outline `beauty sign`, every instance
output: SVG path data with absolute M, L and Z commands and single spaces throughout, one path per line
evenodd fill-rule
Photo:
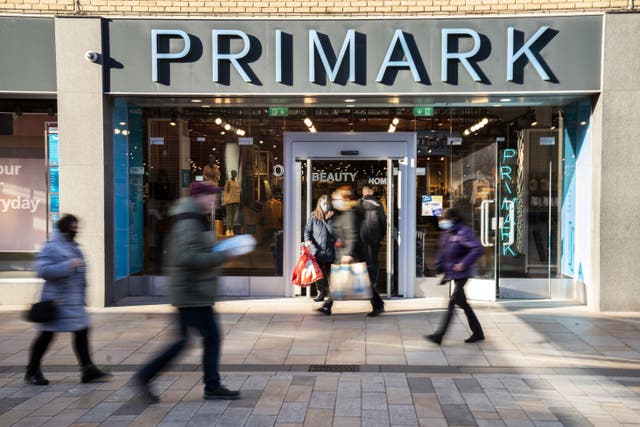
M 0 160 L 0 222 L 2 226 L 2 233 L 0 233 L 0 251 L 25 252 L 37 251 L 46 238 L 46 202 L 45 173 L 45 159 L 4 158 Z

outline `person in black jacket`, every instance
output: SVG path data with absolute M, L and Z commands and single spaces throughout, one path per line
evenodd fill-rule
M 348 264 L 353 262 L 357 262 L 363 259 L 359 229 L 359 216 L 357 210 L 357 203 L 352 200 L 352 193 L 350 187 L 346 186 L 341 186 L 332 195 L 332 205 L 334 209 L 338 211 L 333 222 L 333 226 L 335 239 L 336 255 L 335 259 L 342 264 Z M 333 298 L 329 297 L 319 311 L 327 315 L 332 315 Z
M 470 277 L 474 276 L 474 263 L 483 254 L 483 248 L 470 226 L 464 224 L 462 216 L 456 209 L 451 208 L 444 211 L 439 220 L 439 227 L 443 230 L 440 236 L 439 249 L 436 259 L 436 270 L 445 274 L 444 280 L 453 280 L 456 286 L 450 298 L 447 311 L 437 332 L 426 336 L 425 338 L 439 345 L 447 330 L 456 305 L 463 309 L 473 334 L 464 342 L 471 343 L 485 339 L 482 327 L 466 298 L 464 287 Z
M 334 261 L 335 255 L 335 250 L 334 245 L 335 241 L 333 225 L 334 212 L 331 206 L 328 195 L 322 195 L 318 200 L 315 210 L 311 213 L 307 221 L 304 232 L 304 243 L 310 250 L 311 255 L 315 258 L 322 271 L 323 277 L 316 284 L 318 290 L 318 294 L 314 301 L 319 302 L 324 301 L 324 298 L 329 295 L 329 289 L 328 280 L 330 273 L 331 265 Z
M 363 197 L 358 202 L 361 218 L 360 233 L 364 258 L 366 262 L 371 284 L 372 298 L 371 297 L 372 311 L 367 315 L 373 317 L 377 316 L 384 311 L 384 303 L 377 290 L 377 283 L 379 272 L 379 255 L 381 247 L 381 241 L 383 240 L 387 226 L 386 214 L 382 205 L 374 196 L 374 190 L 370 187 L 365 185 L 362 189 L 362 193 Z

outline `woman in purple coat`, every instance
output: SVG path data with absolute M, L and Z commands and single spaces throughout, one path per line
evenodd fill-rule
M 447 312 L 438 331 L 425 337 L 431 341 L 440 344 L 446 332 L 452 317 L 456 305 L 463 309 L 473 334 L 465 342 L 469 343 L 484 340 L 484 334 L 481 326 L 466 298 L 464 287 L 469 278 L 474 275 L 474 262 L 484 253 L 480 242 L 475 236 L 472 229 L 463 222 L 463 218 L 457 210 L 451 208 L 444 211 L 439 221 L 439 226 L 443 231 L 440 236 L 439 249 L 436 259 L 436 267 L 439 272 L 443 272 L 445 276 L 443 280 L 453 280 L 456 286 L 450 298 Z

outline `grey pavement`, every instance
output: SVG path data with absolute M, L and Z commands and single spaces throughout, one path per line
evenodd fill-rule
M 473 304 L 488 338 L 482 343 L 464 344 L 470 333 L 463 313 L 459 310 L 441 347 L 422 338 L 436 329 L 447 301 L 435 299 L 387 300 L 387 312 L 378 318 L 367 318 L 368 302 L 335 302 L 333 317 L 325 316 L 313 310 L 320 305 L 305 298 L 288 299 L 235 299 L 216 303 L 224 335 L 221 369 L 224 385 L 241 390 L 242 398 L 234 401 L 206 401 L 202 399 L 201 352 L 197 340 L 174 365 L 154 382 L 154 389 L 162 395 L 160 404 L 146 405 L 129 382 L 134 371 L 172 339 L 175 325 L 172 307 L 163 304 L 122 306 L 91 310 L 94 323 L 90 337 L 95 362 L 115 373 L 111 381 L 81 385 L 69 334 L 59 334 L 44 359 L 43 371 L 52 384 L 43 388 L 25 384 L 22 377 L 35 326 L 20 320 L 20 307 L 0 307 L 0 426 L 467 426 L 640 426 L 640 313 L 592 313 L 585 307 L 562 301 L 505 301 Z

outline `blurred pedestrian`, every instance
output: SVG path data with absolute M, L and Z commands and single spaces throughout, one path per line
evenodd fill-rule
M 450 323 L 456 305 L 463 309 L 473 334 L 464 342 L 469 343 L 480 341 L 485 339 L 481 325 L 466 298 L 464 287 L 470 277 L 474 276 L 474 262 L 484 253 L 480 242 L 475 236 L 471 227 L 465 224 L 461 215 L 456 209 L 450 208 L 445 210 L 439 220 L 439 226 L 442 231 L 439 242 L 439 249 L 436 259 L 436 269 L 444 274 L 444 280 L 453 280 L 455 287 L 448 304 L 448 308 L 438 331 L 425 337 L 431 341 L 440 345 Z
M 73 349 L 81 368 L 81 381 L 84 383 L 99 379 L 103 379 L 111 375 L 96 367 L 91 360 L 88 338 L 91 321 L 86 310 L 86 264 L 82 251 L 75 240 L 79 227 L 78 218 L 70 214 L 66 214 L 56 222 L 57 232 L 53 240 L 47 243 L 36 257 L 36 268 L 38 276 L 46 280 L 41 295 L 41 301 L 55 300 L 57 308 L 56 320 L 41 324 L 40 332 L 31 345 L 28 365 L 25 374 L 25 382 L 35 385 L 48 385 L 49 381 L 44 376 L 41 369 L 41 362 L 44 355 L 57 332 L 74 332 Z
M 322 270 L 323 278 L 316 282 L 318 294 L 314 301 L 319 302 L 324 301 L 325 297 L 329 295 L 329 277 L 331 269 L 331 265 L 334 261 L 335 257 L 335 250 L 334 245 L 335 241 L 333 223 L 334 212 L 331 206 L 328 195 L 323 195 L 318 199 L 316 207 L 309 217 L 305 226 L 304 235 L 305 245 L 310 248 L 310 252 Z
M 363 260 L 362 251 L 362 246 L 359 231 L 359 216 L 357 210 L 357 203 L 353 199 L 353 194 L 349 186 L 342 186 L 331 194 L 333 208 L 337 211 L 333 224 L 336 253 L 335 260 L 343 264 L 347 264 Z M 333 299 L 330 296 L 318 311 L 328 315 L 332 314 Z
M 387 224 L 386 215 L 382 205 L 374 196 L 374 189 L 366 185 L 362 189 L 362 197 L 358 202 L 361 216 L 360 233 L 364 258 L 367 265 L 367 269 L 370 279 L 372 296 L 371 301 L 372 307 L 372 311 L 367 314 L 370 317 L 374 317 L 384 312 L 384 303 L 377 290 L 377 284 L 379 273 L 379 255 L 382 241 L 386 232 Z
M 150 389 L 150 382 L 159 373 L 179 354 L 183 351 L 189 340 L 189 328 L 196 329 L 202 338 L 203 347 L 204 399 L 238 399 L 240 395 L 239 391 L 230 390 L 220 384 L 219 361 L 221 339 L 217 318 L 212 306 L 215 302 L 219 272 L 217 268 L 231 258 L 229 252 L 215 250 L 215 237 L 210 229 L 207 215 L 215 204 L 217 188 L 203 182 L 193 182 L 190 188 L 190 197 L 181 198 L 171 210 L 172 227 L 168 239 L 168 255 L 165 267 L 169 277 L 169 302 L 177 307 L 178 339 L 138 371 L 134 376 L 134 380 L 141 392 L 143 399 L 150 403 L 158 403 L 159 397 Z

